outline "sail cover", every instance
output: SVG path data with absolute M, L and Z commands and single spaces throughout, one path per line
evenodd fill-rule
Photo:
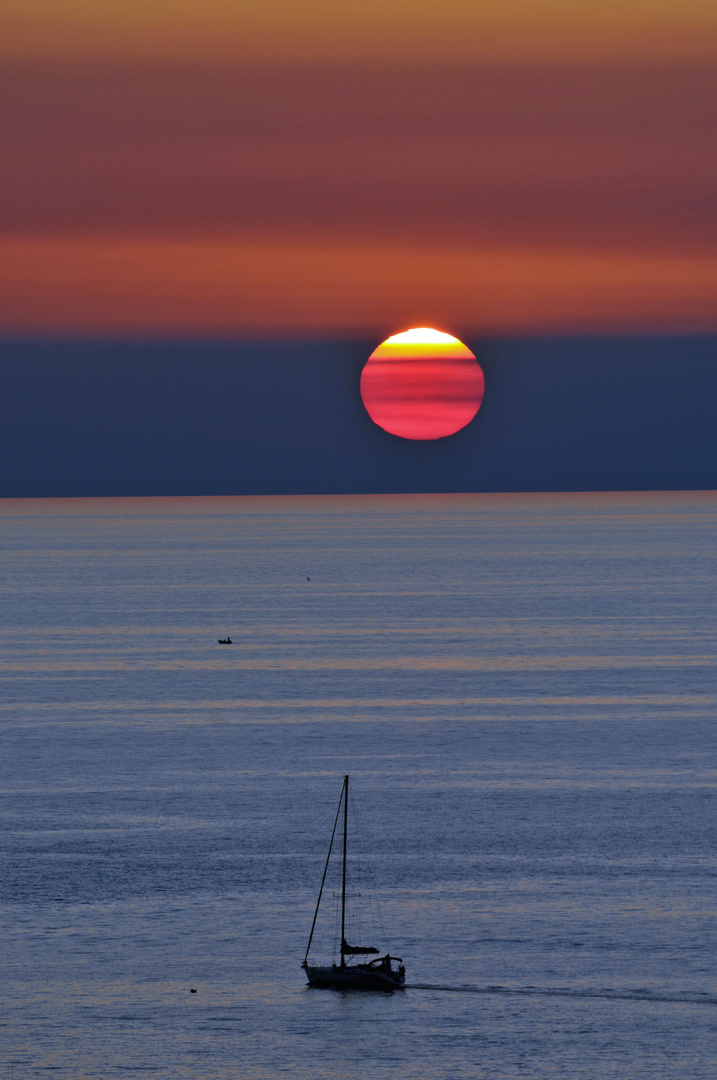
M 350 946 L 344 939 L 342 945 L 342 952 L 347 955 L 359 955 L 378 954 L 380 949 L 373 947 Z

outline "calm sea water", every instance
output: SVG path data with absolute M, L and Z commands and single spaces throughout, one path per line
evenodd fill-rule
M 715 603 L 717 495 L 673 495 L 241 499 L 8 502 L 1 506 L 0 874 L 0 1079 L 57 1075 L 72 1078 L 375 1078 L 712 1078 L 717 1064 L 717 900 Z M 405 959 L 409 989 L 388 996 L 306 990 L 300 968 L 344 771 L 351 775 L 365 868 L 376 884 L 389 945 Z

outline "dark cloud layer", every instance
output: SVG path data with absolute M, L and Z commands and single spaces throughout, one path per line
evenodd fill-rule
M 486 393 L 475 421 L 451 438 L 419 443 L 390 435 L 372 423 L 361 403 L 358 377 L 373 345 L 359 341 L 259 343 L 180 343 L 4 342 L 0 349 L 3 421 L 0 427 L 0 497 L 412 492 L 717 489 L 717 425 L 713 422 L 717 387 L 717 338 L 595 338 L 469 342 L 485 371 Z

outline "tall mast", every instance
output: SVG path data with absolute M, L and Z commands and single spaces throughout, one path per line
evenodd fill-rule
M 344 781 L 344 819 L 343 842 L 343 859 L 342 892 L 341 927 L 341 966 L 343 969 L 344 963 L 345 925 L 346 885 L 347 843 L 348 790 L 349 776 L 345 774 Z

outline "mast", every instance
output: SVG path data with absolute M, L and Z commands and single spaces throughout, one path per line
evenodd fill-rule
M 343 857 L 342 888 L 341 929 L 341 967 L 344 967 L 345 926 L 346 886 L 347 842 L 348 793 L 349 777 L 347 773 L 344 778 L 344 787 L 343 791 L 344 803 Z

